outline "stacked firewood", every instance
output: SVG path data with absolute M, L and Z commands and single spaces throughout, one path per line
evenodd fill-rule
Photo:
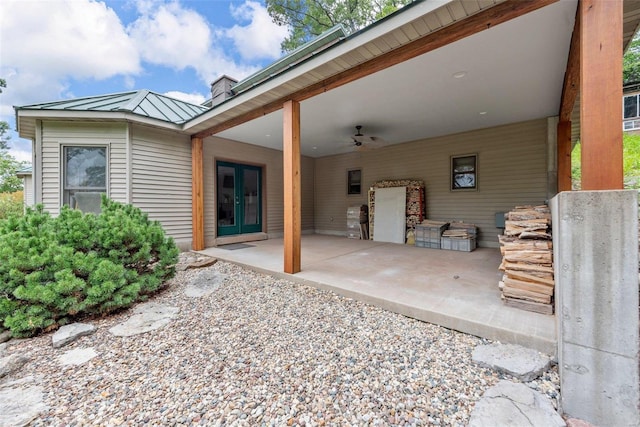
M 504 272 L 503 279 L 499 283 L 502 293 L 502 298 L 506 305 L 530 311 L 546 314 L 553 314 L 554 290 L 553 261 L 553 254 L 551 237 L 551 214 L 547 205 L 539 206 L 519 206 L 506 214 L 505 228 L 504 235 L 499 236 L 503 258 L 499 269 Z
M 474 224 L 470 224 L 459 222 L 451 222 L 447 230 L 443 232 L 442 236 L 451 238 L 464 239 L 477 238 L 477 228 Z
M 464 229 L 451 229 L 443 231 L 443 232 L 442 236 L 445 237 L 461 239 L 467 239 L 471 237 L 472 237 L 468 231 Z

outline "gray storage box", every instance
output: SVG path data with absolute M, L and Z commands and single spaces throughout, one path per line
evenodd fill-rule
M 443 237 L 441 239 L 441 249 L 450 250 L 469 252 L 475 250 L 476 246 L 476 239 L 474 238 L 464 239 Z

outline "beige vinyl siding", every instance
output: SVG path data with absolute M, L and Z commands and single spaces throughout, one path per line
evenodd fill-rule
M 127 125 L 122 123 L 89 123 L 67 122 L 43 122 L 42 127 L 42 202 L 48 211 L 55 215 L 59 213 L 62 200 L 62 146 L 69 145 L 87 146 L 91 145 L 108 146 L 108 186 L 107 191 L 110 198 L 123 202 L 127 201 L 126 161 Z
M 205 138 L 203 150 L 204 174 L 204 217 L 205 246 L 215 246 L 216 231 L 215 164 L 218 160 L 244 164 L 261 166 L 263 175 L 263 231 L 267 233 L 272 237 L 283 235 L 284 226 L 283 205 L 284 201 L 283 190 L 283 155 L 282 151 L 265 148 L 254 145 L 237 142 L 215 137 Z M 301 160 L 302 182 L 301 186 L 302 198 L 301 225 L 303 231 L 311 231 L 314 227 L 314 198 L 313 194 L 314 184 L 314 160 L 304 156 Z
M 25 175 L 23 179 L 23 187 L 24 185 L 23 194 L 23 198 L 25 206 L 29 206 L 29 207 L 34 205 L 33 179 L 32 175 Z
M 172 236 L 182 249 L 190 249 L 192 241 L 192 192 L 191 169 L 191 144 L 189 136 L 179 134 L 172 132 L 156 130 L 140 126 L 131 126 L 131 203 L 149 214 L 149 218 L 160 222 L 168 235 Z
M 459 221 L 476 224 L 480 229 L 479 244 L 483 246 L 497 246 L 497 235 L 500 231 L 495 228 L 495 213 L 507 211 L 517 205 L 545 203 L 547 187 L 547 119 L 542 119 L 390 146 L 375 150 L 316 159 L 315 172 L 316 191 L 315 226 L 318 233 L 345 233 L 346 227 L 346 207 L 367 202 L 367 190 L 374 182 L 385 179 L 420 179 L 425 181 L 427 217 L 434 220 Z M 450 155 L 478 154 L 478 191 L 450 191 Z M 360 197 L 346 196 L 346 170 L 359 167 L 363 170 L 363 193 Z

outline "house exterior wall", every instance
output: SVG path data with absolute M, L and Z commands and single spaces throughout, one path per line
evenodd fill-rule
M 130 131 L 131 148 L 129 158 L 130 165 L 128 169 L 131 183 L 129 198 L 131 203 L 148 213 L 150 219 L 157 220 L 161 223 L 167 234 L 173 237 L 179 247 L 185 250 L 190 249 L 192 241 L 192 192 L 191 169 L 191 144 L 189 136 L 167 131 L 157 130 L 141 126 L 132 125 Z
M 460 221 L 476 224 L 480 229 L 478 245 L 488 247 L 498 247 L 497 236 L 501 231 L 495 227 L 495 213 L 511 210 L 516 205 L 544 203 L 547 196 L 547 137 L 548 123 L 547 118 L 401 144 L 368 151 L 358 152 L 315 159 L 315 229 L 317 233 L 346 235 L 346 213 L 348 207 L 367 203 L 367 191 L 372 184 L 382 179 L 424 179 L 426 190 L 426 217 L 433 220 Z M 450 155 L 478 154 L 478 191 L 450 191 Z M 358 196 L 348 196 L 346 186 L 347 169 L 362 168 L 362 194 Z
M 54 215 L 59 214 L 62 201 L 62 147 L 66 145 L 79 145 L 88 146 L 92 145 L 107 146 L 108 158 L 108 186 L 107 191 L 110 198 L 122 202 L 128 202 L 127 165 L 127 125 L 123 123 L 93 123 L 44 121 L 42 125 L 41 144 L 42 149 L 41 164 L 42 169 L 41 180 L 41 199 L 45 209 Z
M 23 195 L 24 205 L 30 207 L 34 205 L 33 179 L 32 175 L 25 175 L 23 178 Z
M 262 166 L 263 175 L 263 231 L 271 237 L 278 237 L 283 235 L 284 225 L 283 164 L 282 151 L 265 148 L 215 137 L 205 138 L 203 149 L 204 201 L 204 224 L 205 246 L 214 246 L 216 237 L 216 218 L 215 179 L 216 161 L 220 160 L 243 164 Z M 314 160 L 304 156 L 301 161 L 302 179 L 302 210 L 301 218 L 302 230 L 309 232 L 314 230 Z

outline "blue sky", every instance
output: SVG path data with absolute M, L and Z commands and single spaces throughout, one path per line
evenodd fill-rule
M 209 97 L 210 83 L 224 73 L 240 80 L 282 56 L 280 44 L 287 34 L 287 28 L 277 26 L 271 21 L 262 0 L 225 1 L 219 0 L 110 0 L 106 1 L 78 0 L 2 0 L 0 4 L 0 76 L 8 82 L 0 97 L 0 118 L 16 128 L 13 107 L 58 100 L 140 89 L 147 89 L 198 104 Z M 31 141 L 19 139 L 13 132 L 10 153 L 19 160 L 31 161 Z

